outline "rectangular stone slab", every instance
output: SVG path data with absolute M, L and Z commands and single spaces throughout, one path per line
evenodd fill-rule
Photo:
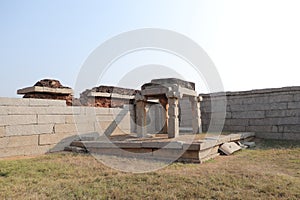
M 186 81 L 180 79 L 174 78 L 168 78 L 166 79 L 154 79 L 150 82 L 152 83 L 159 84 L 177 84 L 178 86 L 192 90 L 195 90 L 195 83 Z
M 47 93 L 64 94 L 73 94 L 73 90 L 72 89 L 64 88 L 52 88 L 36 86 L 32 86 L 34 87 L 29 87 L 17 90 L 17 94 L 21 94 L 34 93 Z
M 241 147 L 234 142 L 228 142 L 230 143 L 225 143 L 222 145 L 221 145 L 219 149 L 225 154 L 228 155 L 230 155 L 239 150 L 241 150 Z

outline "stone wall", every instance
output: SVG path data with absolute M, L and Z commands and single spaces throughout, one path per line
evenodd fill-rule
M 216 107 L 213 112 L 211 106 L 212 101 L 218 105 L 226 105 L 226 118 L 223 131 L 228 132 L 243 132 L 247 131 L 255 132 L 257 137 L 275 139 L 300 139 L 300 87 L 284 87 L 286 88 L 268 89 L 256 90 L 241 92 L 226 92 L 227 105 L 223 99 L 225 94 L 219 93 L 200 95 L 204 98 L 201 104 L 202 126 L 203 132 L 207 132 L 209 124 L 211 122 L 211 127 L 217 126 L 222 120 L 217 118 L 222 115 L 221 107 Z M 216 115 L 216 120 L 211 120 L 212 112 Z
M 17 156 L 42 154 L 48 152 L 59 151 L 70 144 L 70 142 L 79 137 L 78 134 L 82 136 L 99 136 L 99 134 L 108 134 L 106 135 L 128 133 L 134 131 L 134 117 L 133 106 L 128 106 L 124 108 L 104 108 L 82 107 L 73 107 L 67 106 L 64 100 L 23 99 L 7 98 L 0 98 L 0 157 Z

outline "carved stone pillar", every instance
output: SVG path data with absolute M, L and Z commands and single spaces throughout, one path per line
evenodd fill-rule
M 170 138 L 174 138 L 178 136 L 179 136 L 179 121 L 178 114 L 179 116 L 178 100 L 179 102 L 178 98 L 174 97 L 170 97 L 172 98 L 168 98 L 168 106 L 169 104 L 168 113 L 168 137 Z
M 193 133 L 195 134 L 200 133 L 202 132 L 201 127 L 201 116 L 200 105 L 200 101 L 199 97 L 190 97 L 191 106 L 192 110 L 192 121 Z

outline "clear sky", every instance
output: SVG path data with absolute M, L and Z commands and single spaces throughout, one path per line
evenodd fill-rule
M 59 79 L 65 85 L 73 87 L 80 69 L 82 65 L 92 51 L 105 41 L 114 36 L 123 32 L 141 28 L 161 28 L 175 31 L 187 36 L 199 44 L 208 54 L 215 64 L 221 77 L 226 91 L 248 90 L 262 88 L 291 86 L 295 85 L 300 86 L 300 79 L 298 74 L 300 67 L 300 1 L 296 0 L 180 0 L 105 0 L 101 1 L 51 0 L 46 1 L 32 0 L 21 1 L 11 0 L 0 0 L 0 64 L 1 68 L 0 79 L 0 96 L 15 97 L 17 89 L 32 85 L 37 81 L 43 78 L 52 78 Z M 126 71 L 126 65 L 121 68 Z M 107 79 L 114 79 L 113 75 Z

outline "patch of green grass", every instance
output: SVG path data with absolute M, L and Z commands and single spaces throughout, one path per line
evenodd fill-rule
M 35 158 L 19 160 L 0 160 L 0 199 L 300 199 L 300 168 L 299 163 L 300 147 L 296 143 L 291 146 L 288 142 L 276 141 L 261 141 L 255 149 L 243 150 L 231 156 L 223 156 L 202 164 L 189 164 L 175 163 L 163 169 L 153 172 L 142 174 L 125 173 L 113 170 L 96 161 L 92 156 L 80 154 L 59 153 L 47 155 Z

